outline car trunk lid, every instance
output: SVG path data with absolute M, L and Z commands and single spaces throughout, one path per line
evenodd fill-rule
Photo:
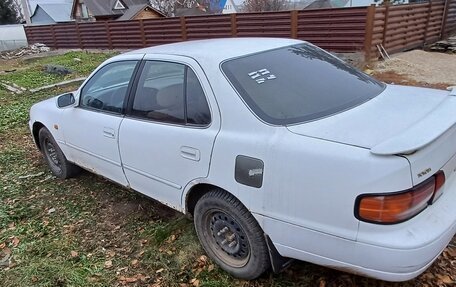
M 424 180 L 444 166 L 456 152 L 456 98 L 453 91 L 449 93 L 445 91 L 412 87 L 388 85 L 384 92 L 375 98 L 355 108 L 321 120 L 287 127 L 291 132 L 302 135 L 370 149 L 371 153 L 380 156 L 401 155 L 407 158 L 411 165 L 413 181 L 415 185 Z

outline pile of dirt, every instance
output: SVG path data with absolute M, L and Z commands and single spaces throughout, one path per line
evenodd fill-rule
M 453 86 L 456 85 L 456 54 L 434 53 L 421 50 L 414 50 L 393 55 L 391 59 L 376 64 L 374 70 L 381 73 L 390 71 L 402 75 L 407 75 L 407 77 L 418 82 L 430 84 L 445 84 L 449 86 Z
M 48 52 L 50 51 L 50 48 L 45 45 L 46 44 L 37 43 L 35 44 L 29 45 L 28 47 L 20 48 L 15 50 L 7 51 L 0 52 L 0 58 L 6 60 L 16 59 L 25 56 Z

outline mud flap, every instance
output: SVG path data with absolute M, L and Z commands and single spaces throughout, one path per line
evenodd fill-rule
M 275 247 L 270 238 L 267 234 L 264 234 L 265 240 L 267 244 L 272 269 L 274 273 L 279 273 L 288 267 L 294 260 L 295 259 L 288 258 L 281 256 Z

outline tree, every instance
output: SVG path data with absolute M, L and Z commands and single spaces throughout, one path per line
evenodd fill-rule
M 247 12 L 255 12 L 274 11 L 280 11 L 286 8 L 287 1 L 285 0 L 245 0 L 244 3 L 244 11 Z
M 183 8 L 197 8 L 205 13 L 212 14 L 221 14 L 223 10 L 226 0 L 149 0 L 150 5 L 156 9 L 160 10 L 160 11 L 168 16 L 175 16 L 176 9 Z
M 177 8 L 189 8 L 193 7 L 198 4 L 196 0 L 149 0 L 151 6 L 168 16 L 174 16 L 175 10 Z
M 21 22 L 26 19 L 25 18 L 22 7 L 21 0 L 12 0 L 14 9 L 16 10 L 19 20 L 19 22 Z
M 9 24 L 14 24 L 19 23 L 20 19 L 19 18 L 18 11 L 17 13 L 15 2 L 12 0 L 0 0 L 0 25 Z

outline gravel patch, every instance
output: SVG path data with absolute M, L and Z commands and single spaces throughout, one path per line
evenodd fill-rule
M 391 59 L 382 62 L 378 62 L 375 66 L 375 70 L 381 72 L 392 71 L 402 75 L 407 75 L 407 77 L 419 82 L 433 84 L 444 83 L 450 85 L 456 85 L 456 54 L 446 54 L 442 53 L 428 52 L 421 50 L 413 50 L 411 51 L 405 52 L 393 55 Z

